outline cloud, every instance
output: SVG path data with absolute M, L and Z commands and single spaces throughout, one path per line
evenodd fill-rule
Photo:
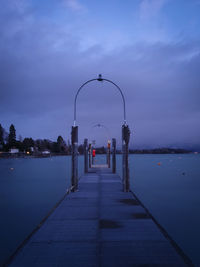
M 89 45 L 82 49 L 82 43 L 85 36 L 77 34 L 76 28 L 67 22 L 54 23 L 50 20 L 39 20 L 35 10 L 30 7 L 24 12 L 12 12 L 10 6 L 1 17 L 0 70 L 0 104 L 1 124 L 8 129 L 10 123 L 14 123 L 19 133 L 23 136 L 29 136 L 55 139 L 60 134 L 69 138 L 70 134 L 70 127 L 73 122 L 73 103 L 75 94 L 80 85 L 87 80 L 94 78 L 101 72 L 105 78 L 110 79 L 117 83 L 123 91 L 126 99 L 127 111 L 127 119 L 133 133 L 131 142 L 134 146 L 153 145 L 166 145 L 191 142 L 195 143 L 199 142 L 200 130 L 199 122 L 200 112 L 199 100 L 200 96 L 199 86 L 200 82 L 199 71 L 200 67 L 199 40 L 189 40 L 181 42 L 137 43 L 113 47 L 109 50 L 104 48 L 104 43 L 99 42 Z M 117 137 L 120 143 L 121 125 L 123 121 L 123 109 L 121 96 L 114 86 L 106 83 L 94 82 L 85 87 L 78 97 L 77 103 L 78 107 L 77 116 L 80 131 L 79 140 L 82 141 L 84 137 L 92 136 L 91 129 L 92 125 L 100 123 L 108 127 L 112 137 Z
M 70 8 L 71 9 L 75 11 L 84 11 L 87 9 L 77 0 L 63 0 L 63 4 Z
M 140 7 L 140 19 L 143 20 L 148 20 L 157 15 L 158 15 L 161 10 L 164 6 L 168 0 L 141 0 Z
M 24 0 L 2 0 L 2 7 L 4 7 L 2 11 L 5 11 L 5 9 L 9 9 L 16 12 L 23 13 L 24 13 L 25 9 L 26 11 L 29 6 L 30 6 L 28 1 Z
M 35 136 L 43 135 L 51 138 L 60 132 L 65 133 L 66 127 L 71 125 L 73 121 L 73 103 L 75 94 L 80 85 L 87 80 L 95 77 L 102 72 L 103 76 L 116 82 L 124 92 L 126 100 L 128 121 L 134 134 L 134 145 L 151 144 L 164 145 L 176 143 L 176 141 L 185 142 L 193 135 L 193 142 L 197 142 L 200 132 L 198 124 L 200 109 L 198 101 L 200 94 L 198 88 L 200 81 L 198 70 L 200 66 L 200 56 L 196 54 L 188 59 L 187 54 L 189 55 L 199 47 L 199 43 L 158 44 L 150 45 L 139 44 L 125 47 L 120 50 L 107 54 L 102 53 L 99 58 L 91 56 L 96 54 L 96 50 L 92 48 L 82 53 L 78 51 L 78 46 L 71 46 L 72 39 L 65 41 L 65 49 L 55 50 L 50 46 L 44 51 L 39 49 L 30 55 L 30 51 L 34 49 L 35 44 L 28 49 L 25 42 L 23 47 L 27 49 L 21 61 L 14 57 L 4 57 L 4 71 L 0 75 L 1 88 L 0 105 L 1 115 L 22 120 L 21 125 L 27 120 L 29 127 L 21 133 L 30 131 L 29 136 L 35 131 Z M 92 123 L 101 123 L 108 127 L 112 135 L 120 139 L 120 125 L 123 120 L 123 110 L 121 98 L 116 88 L 106 83 L 94 82 L 83 89 L 78 98 L 78 106 L 77 117 L 80 128 L 80 141 L 86 136 L 92 136 L 90 130 Z M 186 127 L 191 129 L 184 134 Z M 41 40 L 43 35 L 38 35 Z
M 137 36 L 141 41 L 145 41 L 153 43 L 158 42 L 169 42 L 171 39 L 171 33 L 168 26 L 167 20 L 165 16 L 166 15 L 162 13 L 162 11 L 164 7 L 169 1 L 170 0 L 141 0 L 140 3 L 138 13 L 138 19 L 134 22 L 137 27 L 138 33 L 137 31 Z

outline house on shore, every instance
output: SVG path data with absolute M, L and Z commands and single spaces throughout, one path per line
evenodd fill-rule
M 9 153 L 14 154 L 19 153 L 19 149 L 15 148 L 11 148 L 9 152 Z

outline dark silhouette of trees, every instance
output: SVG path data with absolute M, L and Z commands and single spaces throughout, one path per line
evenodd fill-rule
M 15 126 L 11 123 L 9 130 L 9 135 L 4 129 L 0 123 L 0 150 L 4 152 L 8 152 L 12 148 L 18 148 L 20 152 L 30 152 L 27 154 L 34 155 L 41 155 L 43 151 L 48 151 L 52 153 L 64 154 L 70 154 L 70 144 L 68 140 L 68 146 L 61 135 L 59 135 L 56 142 L 46 139 L 40 139 L 34 140 L 31 138 L 27 137 L 23 139 L 20 135 L 17 141 L 16 139 L 16 131 Z
M 8 144 L 10 148 L 17 146 L 16 145 L 16 132 L 15 128 L 13 124 L 12 123 L 9 129 Z
M 0 150 L 2 150 L 4 146 L 4 133 L 5 131 L 1 124 L 0 125 Z
M 53 142 L 49 140 L 45 139 L 39 139 L 34 142 L 35 143 L 35 147 L 38 151 L 42 151 L 41 152 L 46 150 L 51 151 L 52 151 L 53 147 Z
M 84 153 L 84 146 L 82 144 L 78 146 L 78 150 L 79 154 L 83 155 Z
M 57 144 L 58 152 L 59 152 L 61 153 L 66 152 L 66 144 L 63 138 L 61 137 L 63 136 L 58 136 L 57 140 Z
M 4 130 L 1 124 L 0 125 L 0 144 L 3 144 L 4 142 Z
M 53 147 L 52 145 L 51 151 L 54 153 L 68 153 L 68 148 L 63 138 L 61 137 L 63 136 L 58 136 L 57 141 L 58 142 L 53 142 Z
M 31 152 L 31 147 L 33 147 L 34 149 L 35 143 L 34 145 L 34 140 L 31 138 L 24 138 L 24 139 L 22 143 L 23 150 L 27 152 L 27 151 Z
M 97 154 L 106 154 L 106 149 L 103 145 L 102 147 L 96 148 L 95 147 L 96 153 Z

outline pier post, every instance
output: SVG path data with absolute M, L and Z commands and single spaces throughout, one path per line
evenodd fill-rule
M 111 155 L 110 150 L 111 142 L 109 141 L 108 140 L 107 149 L 107 160 L 108 168 L 110 168 L 110 153 Z
M 72 190 L 73 192 L 77 190 L 78 188 L 78 126 L 72 126 L 71 136 L 72 152 L 72 166 L 71 181 L 71 185 L 73 188 Z
M 90 142 L 88 150 L 89 156 L 89 168 L 91 168 L 91 151 L 92 149 L 91 144 Z
M 114 137 L 112 140 L 112 172 L 115 173 L 116 173 L 116 140 Z
M 88 139 L 84 139 L 84 172 L 87 173 L 88 171 Z
M 122 125 L 122 161 L 123 179 L 123 188 L 124 192 L 129 192 L 130 188 L 129 168 L 128 156 L 129 152 L 128 147 L 130 136 L 130 131 L 128 125 L 124 125 L 126 124 Z
M 92 153 L 91 151 L 92 157 L 92 165 L 94 165 L 94 154 L 93 156 L 94 147 L 92 147 Z

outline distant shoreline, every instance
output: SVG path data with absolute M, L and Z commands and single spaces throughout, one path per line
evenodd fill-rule
M 69 154 L 57 153 L 41 154 L 34 154 L 28 155 L 24 153 L 13 153 L 3 152 L 1 153 L 0 154 L 0 158 L 47 158 L 55 156 L 70 156 Z
M 186 154 L 195 153 L 195 152 L 184 149 L 166 148 L 157 148 L 155 149 L 145 149 L 131 150 L 130 148 L 129 153 L 132 154 Z
M 172 149 L 164 148 L 162 149 L 150 149 L 134 150 L 130 149 L 129 152 L 129 154 L 197 154 L 200 152 L 195 152 L 183 149 Z M 32 154 L 28 155 L 24 153 L 14 153 L 4 152 L 0 152 L 0 158 L 42 158 L 46 158 L 58 156 L 72 156 L 69 154 L 65 153 L 61 153 L 37 154 Z M 96 150 L 96 155 L 106 155 L 106 153 L 101 153 L 101 151 L 98 151 L 98 147 Z M 117 154 L 121 154 L 121 153 L 118 149 Z M 79 154 L 82 155 L 84 154 Z

